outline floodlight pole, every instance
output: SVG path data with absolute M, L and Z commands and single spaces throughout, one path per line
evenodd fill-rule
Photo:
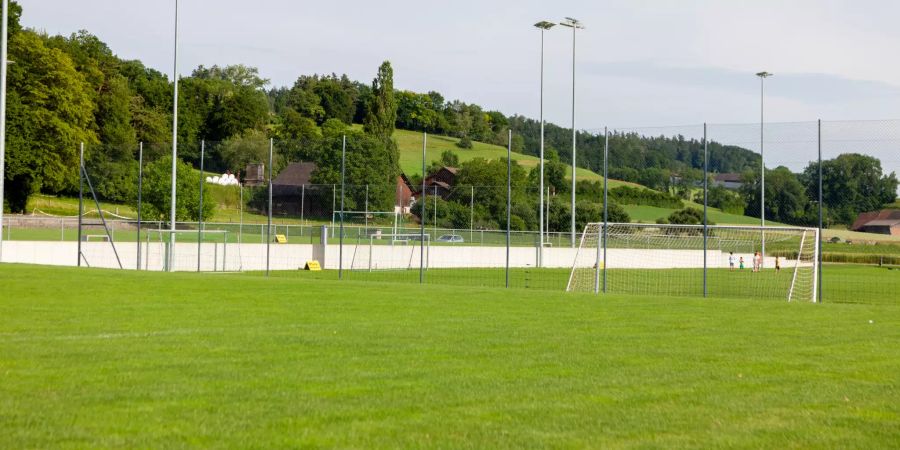
M 541 21 L 533 25 L 541 30 L 540 71 L 540 139 L 539 162 L 539 195 L 540 199 L 539 204 L 539 237 L 538 260 L 538 268 L 543 265 L 542 257 L 544 246 L 544 132 L 543 101 L 544 79 L 544 32 L 552 28 L 555 24 L 548 21 Z
M 0 40 L 0 262 L 2 262 L 3 236 L 3 207 L 4 203 L 5 165 L 6 129 L 6 103 L 8 52 L 8 0 L 2 0 L 2 28 Z
M 572 177 L 571 200 L 571 245 L 573 249 L 576 244 L 576 164 L 577 154 L 576 150 L 577 144 L 577 138 L 575 116 L 576 118 L 576 75 L 575 70 L 576 56 L 576 30 L 584 28 L 583 24 L 575 18 L 567 17 L 560 25 L 572 28 L 572 109 L 571 113 L 572 117 Z
M 773 74 L 763 71 L 756 74 L 760 79 L 760 143 L 761 165 L 761 198 L 760 203 L 761 211 L 761 227 L 763 227 L 761 231 L 762 235 L 761 246 L 761 269 L 764 264 L 766 252 L 765 247 L 765 175 L 764 152 L 764 82 L 767 77 L 771 77 Z
M 173 83 L 174 87 L 173 96 L 173 115 L 172 148 L 171 183 L 170 214 L 170 230 L 168 262 L 167 267 L 168 271 L 172 271 L 174 262 L 176 219 L 176 212 L 177 148 L 178 126 L 178 87 L 179 81 L 177 61 L 178 39 L 178 0 L 175 0 L 174 46 L 173 61 Z

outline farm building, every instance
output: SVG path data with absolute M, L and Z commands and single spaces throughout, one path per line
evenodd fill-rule
M 718 186 L 723 187 L 727 189 L 739 189 L 743 184 L 742 178 L 741 174 L 737 173 L 720 173 L 715 175 L 713 182 L 713 186 Z
M 858 231 L 871 233 L 884 234 L 895 236 L 900 236 L 900 210 L 892 209 L 869 212 L 860 214 L 851 227 L 852 231 Z
M 331 217 L 332 208 L 340 195 L 340 185 L 322 184 L 314 184 L 312 178 L 317 168 L 316 164 L 312 162 L 296 162 L 288 165 L 273 179 L 273 214 L 280 215 L 300 216 L 302 211 L 304 216 L 314 217 Z M 408 213 L 413 197 L 413 191 L 407 177 L 401 174 L 396 181 L 396 191 L 395 210 L 402 213 Z
M 449 197 L 452 192 L 452 187 L 455 182 L 459 168 L 445 166 L 440 168 L 437 172 L 425 178 L 425 187 L 426 195 L 436 195 L 445 200 Z M 421 188 L 417 194 L 417 198 L 421 193 Z

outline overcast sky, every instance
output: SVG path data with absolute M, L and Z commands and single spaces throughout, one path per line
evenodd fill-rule
M 418 91 L 438 90 L 448 98 L 477 103 L 486 108 L 538 118 L 540 32 L 531 25 L 542 19 L 557 21 L 568 15 L 582 20 L 587 28 L 577 35 L 578 128 L 633 127 L 711 123 L 756 123 L 759 119 L 759 80 L 753 74 L 763 69 L 776 74 L 766 82 L 766 120 L 785 122 L 831 120 L 900 119 L 900 2 L 893 0 L 706 0 L 561 0 L 349 1 L 267 0 L 180 0 L 179 73 L 187 74 L 198 65 L 241 63 L 257 67 L 275 85 L 291 85 L 299 74 L 344 72 L 354 79 L 369 82 L 383 59 L 393 62 L 396 88 Z M 135 1 L 115 0 L 19 0 L 24 9 L 23 24 L 55 35 L 86 29 L 102 38 L 121 58 L 138 59 L 167 74 L 172 74 L 174 0 Z M 570 125 L 572 29 L 558 27 L 546 32 L 545 118 L 554 123 Z M 881 157 L 898 160 L 897 152 L 881 149 Z M 890 137 L 900 142 L 900 124 Z

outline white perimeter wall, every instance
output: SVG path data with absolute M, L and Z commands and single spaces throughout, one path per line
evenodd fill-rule
M 419 268 L 420 247 L 416 245 L 346 245 L 343 249 L 343 268 L 358 270 Z M 703 250 L 638 249 L 607 249 L 607 268 L 641 268 L 654 269 L 703 267 Z M 426 265 L 431 268 L 503 268 L 506 263 L 506 247 L 494 247 L 434 245 L 425 249 Z M 204 271 L 266 270 L 266 244 L 222 244 L 204 243 L 201 248 L 200 267 Z M 2 262 L 71 266 L 76 266 L 77 242 L 35 241 L 3 241 Z M 306 261 L 317 259 L 328 269 L 337 269 L 341 249 L 336 245 L 323 246 L 307 244 L 271 244 L 270 249 L 270 270 L 295 270 L 303 267 Z M 543 268 L 570 268 L 576 262 L 579 267 L 593 267 L 598 256 L 594 250 L 578 253 L 577 249 L 565 248 L 545 248 Z M 82 242 L 82 249 L 88 264 L 92 267 L 119 268 L 111 245 L 105 242 Z M 165 245 L 158 243 L 142 243 L 141 269 L 162 270 L 165 257 Z M 174 270 L 192 271 L 197 269 L 197 244 L 177 243 L 175 251 Z M 535 267 L 538 263 L 538 249 L 529 247 L 510 247 L 510 267 Z M 136 266 L 137 245 L 133 243 L 116 243 L 116 249 L 124 268 L 133 270 Z M 728 254 L 712 250 L 707 252 L 709 267 L 728 267 Z M 736 259 L 743 256 L 748 270 L 752 265 L 752 254 L 735 254 Z M 791 268 L 796 261 L 781 260 L 782 268 Z M 774 267 L 774 258 L 766 257 L 765 267 Z

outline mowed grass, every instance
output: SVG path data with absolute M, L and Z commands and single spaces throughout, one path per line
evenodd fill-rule
M 455 153 L 459 157 L 460 163 L 477 158 L 483 158 L 488 160 L 505 159 L 508 151 L 505 147 L 473 141 L 473 149 L 463 149 L 455 145 L 460 140 L 452 137 L 433 135 L 429 135 L 427 140 L 426 159 L 426 165 L 430 165 L 432 161 L 439 161 L 442 152 L 449 150 Z M 419 132 L 404 130 L 395 130 L 393 137 L 397 143 L 400 154 L 400 168 L 406 175 L 422 175 L 422 151 L 423 135 Z M 517 153 L 512 153 L 512 159 L 528 170 L 539 165 L 539 157 Z M 576 172 L 577 180 L 601 181 L 602 176 L 587 169 L 579 167 Z M 611 179 L 609 183 L 610 187 L 614 187 L 623 185 L 634 186 L 639 185 Z M 567 177 L 571 178 L 571 169 L 570 166 L 567 170 Z
M 186 447 L 520 448 L 525 447 L 891 447 L 900 441 L 900 309 L 897 304 L 815 304 L 737 300 L 577 295 L 554 292 L 425 286 L 231 275 L 172 274 L 0 265 L 0 375 L 0 448 Z
M 823 266 L 822 290 L 824 303 L 862 303 L 900 306 L 900 267 L 884 267 L 842 264 L 827 264 Z M 703 273 L 702 269 L 609 269 L 606 273 L 607 295 L 654 295 L 666 297 L 703 297 Z M 780 272 L 768 267 L 757 274 L 753 272 L 748 268 L 732 270 L 717 268 L 707 270 L 707 289 L 709 297 L 720 298 L 786 301 L 793 276 L 793 268 L 785 266 Z M 440 289 L 453 289 L 474 287 L 501 288 L 506 287 L 506 274 L 503 268 L 442 269 L 432 268 L 422 273 L 422 283 Z M 510 268 L 509 286 L 514 289 L 544 290 L 558 292 L 566 289 L 571 271 L 563 268 Z M 418 268 L 407 270 L 348 270 L 343 271 L 344 280 L 354 282 L 398 283 L 419 284 L 420 276 Z M 295 270 L 291 271 L 271 271 L 271 277 L 336 281 L 340 275 L 336 269 L 317 272 Z M 588 288 L 593 289 L 594 269 L 582 269 L 582 277 L 588 279 Z M 811 295 L 809 282 L 799 284 L 797 297 Z M 602 269 L 599 274 L 601 287 L 603 276 Z M 265 275 L 260 271 L 252 275 Z

